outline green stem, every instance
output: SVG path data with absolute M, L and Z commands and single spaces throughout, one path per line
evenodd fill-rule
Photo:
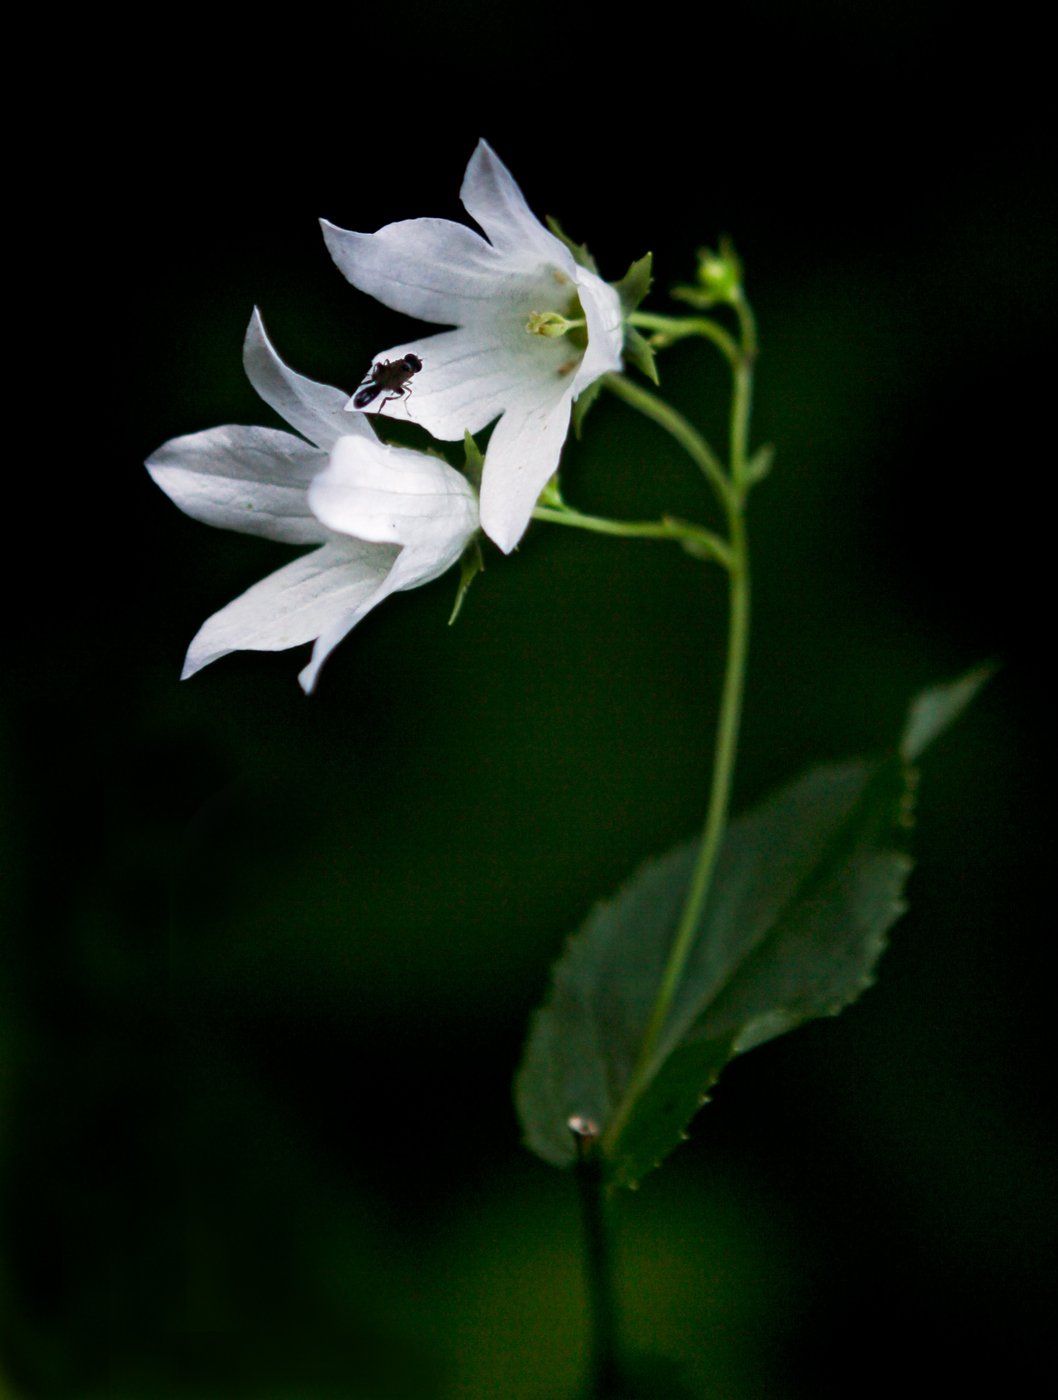
M 712 557 L 726 567 L 731 566 L 731 550 L 725 541 L 707 529 L 669 516 L 659 522 L 625 522 L 587 515 L 566 507 L 537 506 L 533 512 L 533 518 L 603 534 L 620 537 L 666 539 L 676 541 L 687 547 L 698 557 Z
M 756 325 L 752 310 L 740 291 L 734 304 L 739 317 L 742 343 L 739 359 L 734 369 L 734 390 L 731 416 L 730 453 L 732 479 L 740 502 L 744 499 L 746 487 L 745 471 L 747 454 L 749 421 L 751 412 L 753 375 L 757 351 Z
M 679 317 L 653 313 L 633 312 L 627 318 L 629 323 L 639 328 L 651 330 L 665 337 L 666 341 L 671 342 L 693 336 L 700 336 L 708 339 L 714 343 L 735 370 L 739 364 L 740 354 L 738 343 L 724 327 L 710 318 Z
M 619 1378 L 617 1339 L 617 1317 L 612 1256 L 606 1218 L 606 1202 L 602 1163 L 594 1135 L 573 1129 L 577 1147 L 576 1177 L 585 1237 L 585 1252 L 591 1321 L 591 1348 L 587 1394 L 593 1400 L 608 1400 L 617 1393 Z
M 604 385 L 608 390 L 666 430 L 680 443 L 702 470 L 712 485 L 725 509 L 729 509 L 732 499 L 732 489 L 721 463 L 702 435 L 680 413 L 651 392 L 620 374 L 609 372 L 602 377 Z
M 696 937 L 726 826 L 737 750 L 749 633 L 750 583 L 744 525 L 740 512 L 732 511 L 732 539 L 733 565 L 730 572 L 729 625 L 728 651 L 717 731 L 714 765 L 708 812 L 692 881 L 644 1037 L 634 1080 L 634 1095 L 630 1087 L 629 1096 L 633 1102 L 650 1076 L 651 1063 Z
M 725 831 L 735 768 L 748 647 L 750 606 L 750 571 L 743 511 L 746 492 L 746 456 L 756 342 L 755 326 L 749 306 L 742 300 L 737 304 L 742 334 L 738 363 L 735 367 L 730 426 L 731 474 L 725 497 L 730 535 L 728 649 L 718 722 L 709 805 L 699 853 L 665 970 L 662 976 L 629 1087 L 604 1137 L 603 1150 L 609 1152 L 615 1146 L 638 1098 L 652 1077 L 655 1057 L 665 1024 L 696 938 Z

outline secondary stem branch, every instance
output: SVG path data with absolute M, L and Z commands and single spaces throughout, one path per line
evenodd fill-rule
M 681 317 L 636 311 L 628 317 L 629 323 L 639 328 L 651 330 L 665 338 L 660 344 L 669 343 L 693 336 L 699 336 L 711 340 L 726 358 L 733 369 L 738 366 L 740 355 L 739 346 L 734 337 L 719 323 L 707 317 Z
M 702 527 L 670 517 L 658 522 L 635 522 L 617 521 L 583 514 L 567 507 L 536 506 L 532 518 L 617 537 L 665 539 L 676 541 L 687 547 L 699 557 L 710 557 L 727 567 L 731 567 L 731 552 L 727 543 L 714 533 Z

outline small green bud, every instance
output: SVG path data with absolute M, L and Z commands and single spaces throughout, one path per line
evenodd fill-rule
M 697 274 L 698 283 L 718 301 L 733 302 L 740 290 L 742 278 L 742 267 L 729 238 L 725 237 L 720 240 L 719 253 L 707 248 L 700 249 L 698 253 L 699 264 Z
M 557 338 L 565 335 L 574 328 L 584 326 L 584 320 L 569 320 L 560 313 L 552 311 L 542 313 L 533 311 L 525 328 L 527 333 L 550 338 Z
M 720 303 L 735 304 L 741 299 L 743 268 L 730 239 L 725 236 L 720 242 L 719 252 L 705 247 L 698 250 L 697 286 L 680 286 L 672 288 L 671 296 L 701 309 Z

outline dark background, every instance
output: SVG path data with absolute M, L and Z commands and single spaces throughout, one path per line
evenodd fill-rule
M 757 602 L 736 810 L 817 759 L 875 750 L 894 740 L 908 695 L 985 658 L 1003 665 L 972 711 L 926 760 L 910 900 L 874 989 L 840 1020 L 814 1024 L 735 1063 L 684 1149 L 616 1211 L 627 1342 L 683 1366 L 697 1393 L 731 1400 L 1018 1389 L 1042 1353 L 1055 1229 L 1051 1052 L 1054 925 L 1045 893 L 1043 657 L 1053 648 L 1049 587 L 1054 208 L 1044 161 L 1042 41 L 1016 7 L 992 14 L 984 32 L 962 7 L 798 3 L 725 12 L 659 7 L 636 14 L 473 5 L 190 15 L 78 22 L 40 81 L 14 156 L 19 198 L 8 298 L 27 297 L 9 474 L 7 643 L 2 723 L 3 954 L 0 1396 L 50 1397 L 571 1397 L 582 1373 L 585 1317 L 573 1184 L 522 1150 L 508 1090 L 526 1023 L 564 936 L 643 859 L 686 837 L 702 819 L 723 638 L 721 578 L 673 549 L 533 527 L 511 559 L 494 551 L 450 630 L 454 576 L 385 603 L 336 651 L 311 700 L 295 684 L 305 654 L 238 654 L 179 684 L 185 646 L 204 618 L 291 555 L 280 545 L 210 530 L 180 515 L 148 479 L 141 460 L 167 437 L 228 421 L 278 424 L 242 378 L 239 345 L 256 302 L 283 357 L 303 372 L 352 390 L 374 352 L 408 336 L 409 324 L 348 287 L 327 258 L 315 218 L 363 230 L 422 213 L 461 218 L 456 192 L 477 136 L 489 138 L 539 214 L 556 213 L 613 279 L 649 247 L 655 254 L 655 309 L 722 231 L 735 236 L 763 337 L 754 441 L 775 441 L 778 464 L 751 507 Z M 670 441 L 614 401 L 600 401 L 562 468 L 569 500 L 609 515 L 712 515 L 704 487 Z M 662 356 L 662 392 L 720 438 L 725 375 L 710 347 L 686 344 Z

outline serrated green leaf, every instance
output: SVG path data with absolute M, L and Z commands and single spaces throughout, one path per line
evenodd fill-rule
M 634 326 L 626 324 L 624 330 L 624 339 L 623 352 L 625 357 L 645 374 L 656 386 L 659 382 L 653 348 Z
M 621 280 L 612 284 L 619 295 L 623 313 L 626 316 L 636 309 L 649 292 L 652 282 L 652 253 L 648 252 L 644 257 L 634 262 Z
M 601 393 L 603 386 L 603 381 L 601 376 L 583 390 L 573 404 L 572 409 L 572 427 L 577 440 L 581 439 L 583 422 L 588 412 Z
M 578 245 L 565 233 L 556 219 L 550 215 L 546 217 L 546 222 L 549 229 L 569 250 L 578 266 L 583 267 L 598 275 L 598 268 L 586 245 Z
M 652 1061 L 641 1078 L 637 1100 L 628 1097 L 650 1011 L 692 875 L 698 843 L 690 843 L 643 867 L 610 903 L 598 906 L 556 965 L 549 1001 L 535 1014 L 515 1091 L 526 1141 L 544 1159 L 556 1165 L 571 1165 L 575 1151 L 567 1123 L 574 1114 L 595 1121 L 602 1135 L 606 1175 L 611 1184 L 633 1185 L 681 1141 L 690 1120 L 729 1059 L 809 1019 L 841 1011 L 869 985 L 890 926 L 903 910 L 902 889 L 912 863 L 903 849 L 915 776 L 900 755 L 815 768 L 729 827 L 696 941 Z M 945 710 L 949 722 L 959 712 L 953 702 Z M 925 742 L 941 731 L 934 723 Z

